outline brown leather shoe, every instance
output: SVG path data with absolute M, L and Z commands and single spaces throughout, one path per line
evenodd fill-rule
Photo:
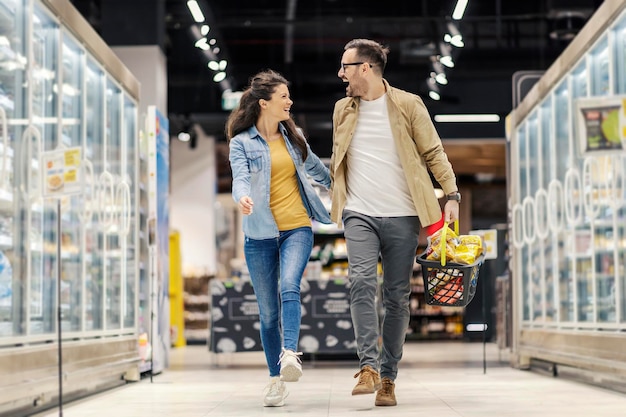
M 377 392 L 375 402 L 375 406 L 396 406 L 397 404 L 394 391 L 395 389 L 395 385 L 394 381 L 387 377 L 382 378 L 382 388 Z
M 369 366 L 367 365 L 354 375 L 354 378 L 359 378 L 358 382 L 352 391 L 352 395 L 372 394 L 381 388 L 381 382 L 380 378 L 379 373 Z

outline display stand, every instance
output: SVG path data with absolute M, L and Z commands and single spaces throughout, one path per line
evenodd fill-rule
M 61 204 L 62 198 L 83 193 L 83 188 L 81 166 L 81 147 L 67 148 L 61 146 L 54 150 L 42 153 L 41 166 L 44 170 L 42 176 L 43 182 L 42 187 L 44 199 L 56 199 L 57 222 L 56 227 L 56 252 L 57 260 L 56 265 L 57 283 L 56 287 L 57 307 L 57 336 L 58 368 L 59 416 L 63 416 L 63 372 L 62 349 L 62 317 L 61 296 L 62 252 L 61 248 L 62 242 L 61 217 L 62 213 Z M 37 130 L 32 130 L 38 134 Z M 36 140 L 41 139 L 36 136 Z

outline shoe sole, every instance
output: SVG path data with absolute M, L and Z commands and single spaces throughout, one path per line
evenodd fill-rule
M 281 380 L 285 382 L 297 382 L 302 375 L 302 371 L 295 366 L 289 366 L 289 365 L 280 370 L 281 378 Z
M 375 406 L 396 406 L 397 404 L 397 402 L 393 401 L 395 402 L 377 401 L 375 401 Z
M 282 400 L 278 403 L 274 404 L 266 402 L 264 402 L 264 407 L 281 407 L 285 405 L 284 400 Z

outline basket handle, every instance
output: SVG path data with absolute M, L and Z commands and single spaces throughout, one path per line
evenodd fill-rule
M 441 265 L 444 266 L 446 265 L 446 251 L 447 243 L 446 236 L 449 223 L 448 222 L 444 222 L 440 239 L 441 241 L 440 245 L 441 245 L 440 251 L 441 255 Z M 455 220 L 454 225 L 454 230 L 457 236 L 458 236 L 459 232 L 459 229 L 458 220 Z

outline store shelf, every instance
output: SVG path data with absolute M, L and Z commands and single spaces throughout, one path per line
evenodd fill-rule
M 214 277 L 210 276 L 202 276 L 200 277 L 189 277 L 183 278 L 184 288 L 183 298 L 184 302 L 184 332 L 187 343 L 206 343 L 209 334 L 210 318 L 210 308 L 209 281 Z

